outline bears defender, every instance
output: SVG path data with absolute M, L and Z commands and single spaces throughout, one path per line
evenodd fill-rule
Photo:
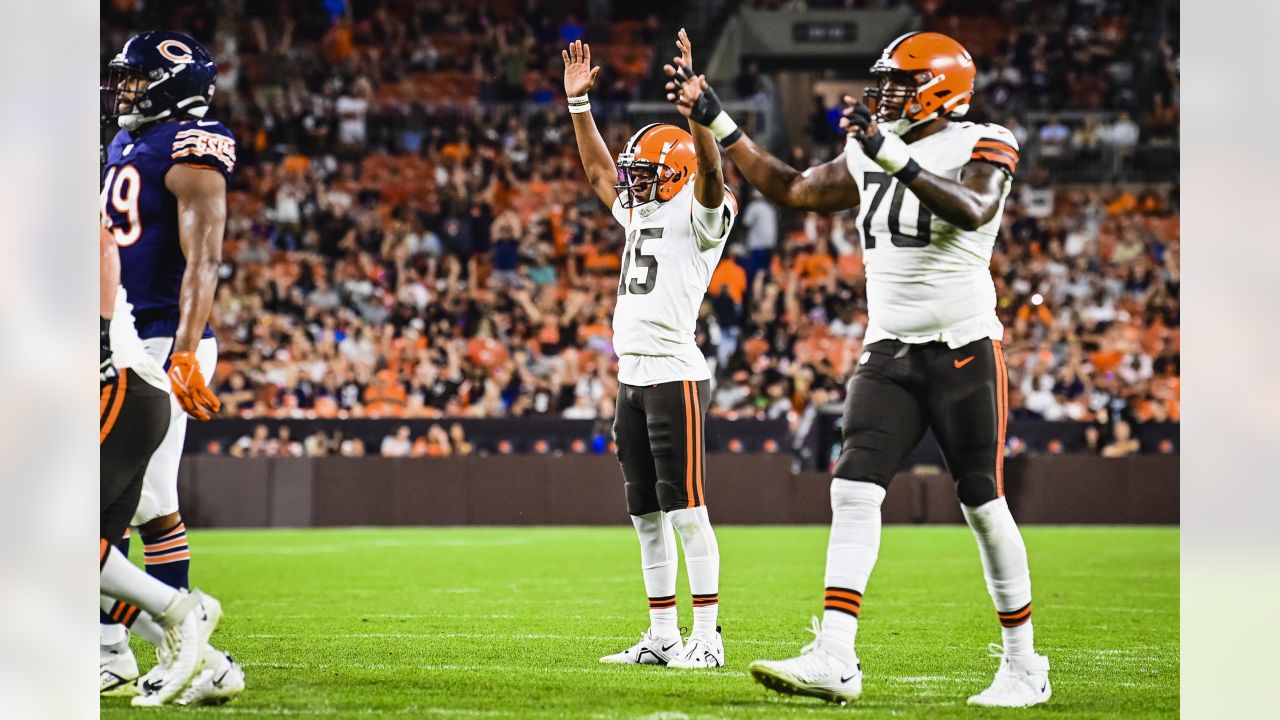
M 1018 143 L 1004 127 L 960 121 L 974 92 L 975 66 L 966 49 L 945 34 L 912 32 L 893 41 L 871 69 L 880 83 L 867 95 L 874 108 L 849 99 L 841 124 L 849 135 L 842 158 L 798 173 L 758 147 L 734 125 L 703 76 L 694 77 L 687 65 L 667 66 L 669 96 L 681 113 L 709 127 L 746 178 L 770 200 L 787 208 L 832 212 L 856 208 L 866 267 L 869 319 L 864 350 L 850 383 L 844 409 L 843 444 L 831 486 L 832 526 L 827 553 L 823 621 L 813 625 L 816 638 L 796 659 L 754 662 L 749 670 L 759 682 L 778 691 L 842 702 L 858 698 L 863 680 L 854 645 L 864 593 L 878 554 L 881 504 L 893 475 L 928 427 L 933 429 L 954 480 L 964 515 L 977 539 L 987 586 L 995 606 L 1004 642 L 995 679 L 988 689 L 968 699 L 971 705 L 1023 707 L 1049 700 L 1048 659 L 1033 651 L 1031 589 L 1026 550 L 1004 497 L 1002 464 L 1008 384 L 989 262 L 1018 158 Z
M 163 705 L 179 699 L 206 663 L 206 643 L 222 615 L 218 601 L 197 591 L 173 588 L 134 567 L 115 546 L 136 509 L 148 460 L 165 436 L 170 420 L 169 381 L 157 363 L 144 350 L 134 328 L 124 290 L 118 290 L 120 270 L 118 251 L 112 234 L 105 227 L 100 230 L 100 578 L 103 605 L 119 607 L 131 622 L 135 620 L 168 661 L 154 678 L 154 691 L 135 698 L 133 704 L 143 706 Z
M 697 313 L 734 221 L 736 208 L 724 185 L 718 148 L 708 128 L 690 122 L 691 133 L 667 123 L 644 126 L 631 137 L 615 164 L 596 127 L 587 97 L 600 69 L 590 67 L 590 47 L 576 40 L 564 54 L 566 91 L 582 161 L 590 184 L 626 233 L 613 325 L 613 343 L 619 358 L 619 396 L 616 403 L 614 429 L 628 508 L 640 542 L 642 571 L 650 608 L 650 627 L 633 647 L 600 659 L 603 663 L 667 665 L 676 668 L 722 667 L 724 651 L 718 620 L 719 551 L 706 508 L 703 424 L 710 399 L 710 371 L 694 340 Z M 675 594 L 678 565 L 675 536 L 678 532 L 683 545 L 695 620 L 687 643 L 683 643 L 678 626 Z M 689 45 L 681 30 L 680 50 L 688 60 Z
M 177 477 L 188 415 L 204 421 L 219 410 L 219 401 L 205 384 L 217 361 L 216 342 L 208 322 L 214 297 L 226 216 L 226 186 L 236 164 L 236 140 L 224 125 L 206 117 L 213 93 L 217 67 L 205 49 L 190 36 L 168 31 L 150 31 L 133 36 L 109 64 L 104 88 L 104 123 L 113 122 L 121 128 L 107 148 L 102 178 L 101 209 L 120 252 L 122 284 L 132 304 L 135 327 L 148 354 L 167 369 L 173 400 L 167 434 L 146 465 L 140 500 L 129 524 L 141 530 L 147 573 L 175 588 L 188 587 L 190 557 L 177 497 Z M 119 679 L 138 674 L 123 628 L 103 614 L 102 691 L 112 690 Z M 128 555 L 128 536 L 122 540 L 122 551 Z M 120 610 L 114 619 L 132 616 Z M 229 657 L 218 662 L 230 668 Z

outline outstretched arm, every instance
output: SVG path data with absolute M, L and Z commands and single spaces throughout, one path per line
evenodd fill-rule
M 1004 192 L 1004 185 L 1009 176 L 1007 171 L 993 164 L 980 160 L 971 161 L 964 167 L 959 181 L 940 176 L 923 169 L 911 156 L 907 144 L 895 134 L 881 134 L 869 109 L 849 96 L 845 96 L 846 109 L 840 123 L 859 144 L 865 155 L 910 188 L 923 205 L 938 217 L 964 230 L 973 230 L 987 223 L 995 216 Z
M 693 138 L 697 161 L 697 174 L 694 181 L 694 194 L 697 201 L 703 208 L 716 209 L 721 207 L 724 197 L 724 185 L 720 151 L 714 136 L 709 128 L 689 117 L 689 127 Z M 692 56 L 691 43 L 685 29 L 680 28 L 676 44 L 681 54 L 675 61 L 686 67 L 692 68 Z
M 692 121 L 711 129 L 713 134 L 725 147 L 725 152 L 751 184 L 773 203 L 788 209 L 831 212 L 858 207 L 860 199 L 857 186 L 841 157 L 801 173 L 757 145 L 738 128 L 723 110 L 720 102 L 704 76 L 691 76 L 685 68 L 666 66 L 665 70 L 672 80 L 667 83 L 667 99 L 675 104 L 678 111 Z
M 565 64 L 565 92 L 570 101 L 570 108 L 578 149 L 588 181 L 600 199 L 606 206 L 611 207 L 617 198 L 616 188 L 617 172 L 613 158 L 598 130 L 585 97 L 594 84 L 600 71 L 599 67 L 592 68 L 590 64 L 590 47 L 578 40 L 562 51 L 562 58 Z

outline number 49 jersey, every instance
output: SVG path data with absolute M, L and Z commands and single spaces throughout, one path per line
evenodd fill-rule
M 976 230 L 964 230 L 932 214 L 906 186 L 865 156 L 854 139 L 849 139 L 844 153 L 846 164 L 861 193 L 857 221 L 862 240 L 866 272 L 869 322 L 865 342 L 893 339 L 908 343 L 944 342 L 954 349 L 981 338 L 1002 339 L 1003 327 L 995 313 L 996 295 L 988 266 L 1013 178 L 1005 178 L 1000 204 L 992 219 Z M 925 170 L 959 182 L 963 167 L 974 159 L 990 162 L 1013 172 L 1018 162 L 1018 142 L 1006 128 L 992 124 L 951 122 L 942 130 L 908 145 L 912 156 Z
M 200 167 L 230 178 L 236 163 L 236 142 L 231 132 L 218 121 L 190 119 L 155 123 L 132 133 L 121 130 L 109 145 L 102 181 L 101 210 L 108 218 L 121 255 L 121 281 L 132 304 L 138 333 L 143 339 L 175 336 L 179 317 L 179 297 L 186 261 L 179 240 L 177 200 L 164 184 L 167 173 L 174 165 L 183 164 Z M 213 337 L 207 327 L 203 337 Z
M 726 188 L 718 233 L 709 233 L 693 220 L 693 182 L 689 182 L 675 197 L 664 203 L 652 202 L 627 210 L 615 201 L 611 213 L 627 232 L 613 322 L 613 346 L 619 358 L 618 381 L 630 385 L 651 385 L 674 381 L 710 379 L 710 370 L 694 339 L 697 314 L 737 214 L 736 203 Z

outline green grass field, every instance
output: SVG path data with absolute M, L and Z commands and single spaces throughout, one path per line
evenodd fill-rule
M 843 708 L 808 699 L 783 699 L 753 683 L 745 668 L 752 659 L 789 657 L 810 640 L 809 617 L 820 610 L 827 527 L 718 527 L 722 557 L 721 612 L 728 666 L 707 672 L 599 665 L 598 657 L 630 645 L 649 623 L 634 532 L 623 528 L 474 528 L 192 532 L 193 581 L 221 599 L 227 614 L 214 639 L 245 666 L 249 688 L 235 704 L 184 712 L 310 718 L 713 718 L 849 716 L 945 719 L 1032 715 L 1071 718 L 1145 718 L 1178 716 L 1178 530 L 1167 528 L 1024 527 L 1032 565 L 1038 650 L 1051 657 L 1054 697 L 1048 705 L 1028 711 L 985 711 L 966 707 L 965 698 L 988 685 L 997 665 L 986 646 L 1000 637 L 972 536 L 966 527 L 886 527 L 880 558 L 865 600 L 858 646 L 866 677 L 862 701 Z M 125 699 L 103 698 L 102 718 L 126 718 L 154 712 L 130 708 Z M 692 620 L 682 566 L 680 624 Z M 134 639 L 144 669 L 151 664 L 148 647 Z M 168 718 L 185 711 L 177 708 L 159 711 Z

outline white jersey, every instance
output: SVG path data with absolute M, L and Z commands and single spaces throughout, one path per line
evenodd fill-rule
M 866 157 L 853 138 L 847 141 L 844 158 L 861 196 L 857 220 L 862 239 L 867 280 L 868 320 L 865 343 L 894 338 L 907 343 L 944 342 L 954 349 L 982 338 L 1002 339 L 1003 327 L 995 313 L 996 293 L 988 267 L 1012 178 L 1005 181 L 1000 203 L 992 220 L 972 231 L 964 230 L 931 214 L 907 187 Z M 1010 131 L 1000 125 L 953 121 L 942 130 L 908 145 L 912 157 L 924 170 L 958 181 L 964 165 L 977 158 L 1016 168 L 1018 143 Z
M 116 298 L 109 330 L 113 361 L 115 365 L 122 373 L 126 368 L 131 369 L 141 378 L 153 386 L 166 392 L 170 392 L 170 384 L 164 371 L 152 356 L 148 353 L 138 335 L 135 327 L 131 304 L 127 301 L 125 288 L 122 286 L 117 288 Z
M 611 212 L 627 233 L 612 328 L 614 348 L 619 357 L 618 381 L 631 385 L 652 385 L 665 382 L 708 380 L 711 375 L 704 357 L 695 342 L 695 329 L 698 312 L 736 216 L 736 205 L 726 190 L 718 233 L 709 233 L 693 220 L 694 202 L 692 181 L 673 198 L 665 203 L 653 202 L 626 210 L 615 200 Z

